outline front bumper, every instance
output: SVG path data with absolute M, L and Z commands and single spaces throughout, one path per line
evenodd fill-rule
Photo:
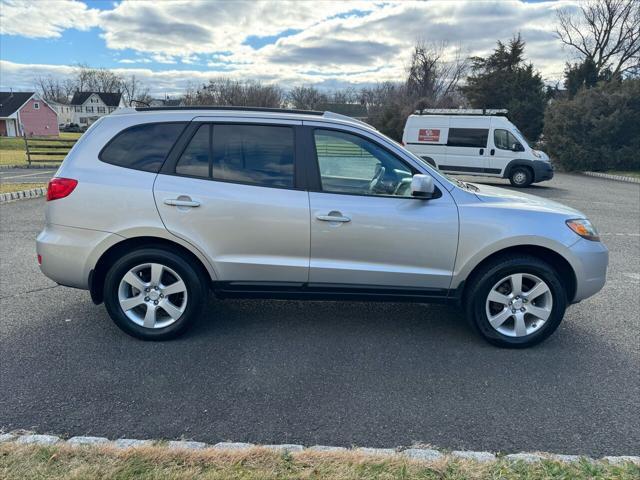
M 554 175 L 553 167 L 552 167 L 551 163 L 545 161 L 539 160 L 533 161 L 534 178 L 534 182 L 539 182 L 552 179 Z
M 584 239 L 581 239 L 570 248 L 576 262 L 575 268 L 576 280 L 576 293 L 572 302 L 577 302 L 587 298 L 595 294 L 602 289 L 606 281 L 606 275 L 608 264 L 609 253 L 607 248 L 602 242 L 596 242 Z
M 88 279 L 90 271 L 96 263 L 98 253 L 105 250 L 107 246 L 116 242 L 120 237 L 111 233 L 87 229 L 71 227 L 54 224 L 47 224 L 36 240 L 36 252 L 42 259 L 40 267 L 43 274 L 57 283 L 67 286 L 83 289 L 89 289 Z

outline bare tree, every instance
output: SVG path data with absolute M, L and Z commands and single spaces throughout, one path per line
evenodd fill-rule
M 301 109 L 315 109 L 321 103 L 325 103 L 327 100 L 326 96 L 313 86 L 296 86 L 289 91 L 287 95 L 288 100 L 290 101 L 294 108 Z
M 593 61 L 598 73 L 609 68 L 614 75 L 638 72 L 640 61 L 640 3 L 636 0 L 591 0 L 582 4 L 578 13 L 565 9 L 558 10 L 558 25 L 555 33 L 564 44 L 575 49 L 583 60 Z
M 122 86 L 123 80 L 121 76 L 107 69 L 101 68 L 92 68 L 84 64 L 79 64 L 74 70 L 74 78 L 75 86 L 77 91 L 92 91 L 112 93 L 117 93 L 122 92 Z
M 429 44 L 419 41 L 414 47 L 410 60 L 410 64 L 407 69 L 408 77 L 406 82 L 407 94 L 426 106 L 436 106 L 442 103 L 448 103 L 449 97 L 455 94 L 461 79 L 467 71 L 469 66 L 469 60 L 462 55 L 460 47 L 455 50 L 454 57 L 450 60 L 444 60 L 444 53 L 447 43 Z
M 238 81 L 223 77 L 210 80 L 209 83 L 197 89 L 189 89 L 182 100 L 185 105 L 205 105 L 228 106 L 276 107 L 281 107 L 284 103 L 285 97 L 284 92 L 279 86 L 263 84 L 258 81 Z
M 38 77 L 36 80 L 36 88 L 45 100 L 65 104 L 69 103 L 70 98 L 74 90 L 74 83 L 70 78 L 62 81 L 51 76 L 47 76 L 45 77 Z
M 121 81 L 121 87 L 124 100 L 126 105 L 130 105 L 132 101 L 139 101 L 149 103 L 152 99 L 149 93 L 148 87 L 144 86 L 133 74 L 131 76 Z

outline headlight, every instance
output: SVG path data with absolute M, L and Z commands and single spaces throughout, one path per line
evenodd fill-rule
M 567 220 L 566 223 L 568 227 L 581 237 L 593 241 L 600 241 L 600 239 L 597 231 L 590 221 L 586 219 L 573 219 L 571 220 Z

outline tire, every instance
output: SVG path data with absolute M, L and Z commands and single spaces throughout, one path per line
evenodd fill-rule
M 207 282 L 197 267 L 180 255 L 159 247 L 149 247 L 136 250 L 125 255 L 113 263 L 106 275 L 104 285 L 104 300 L 107 311 L 116 325 L 127 334 L 143 340 L 161 341 L 176 338 L 185 332 L 198 317 L 207 294 Z
M 465 296 L 465 307 L 467 318 L 474 329 L 488 342 L 499 347 L 514 348 L 525 348 L 538 344 L 547 338 L 556 330 L 563 318 L 567 305 L 566 293 L 561 278 L 552 266 L 536 257 L 528 255 L 510 255 L 497 258 L 481 268 L 478 272 L 474 273 Z M 521 289 L 517 289 L 518 278 L 521 278 Z M 514 281 L 517 287 L 514 292 Z
M 510 173 L 509 179 L 512 186 L 523 188 L 523 187 L 527 187 L 531 184 L 533 180 L 533 176 L 531 170 L 526 167 L 514 167 Z

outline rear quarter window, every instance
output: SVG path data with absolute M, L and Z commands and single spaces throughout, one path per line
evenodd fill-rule
M 171 149 L 186 126 L 186 122 L 172 122 L 170 123 L 154 123 L 137 125 L 126 129 L 117 134 L 103 149 L 99 155 L 99 160 L 113 165 L 150 172 L 157 173 L 160 169 Z

